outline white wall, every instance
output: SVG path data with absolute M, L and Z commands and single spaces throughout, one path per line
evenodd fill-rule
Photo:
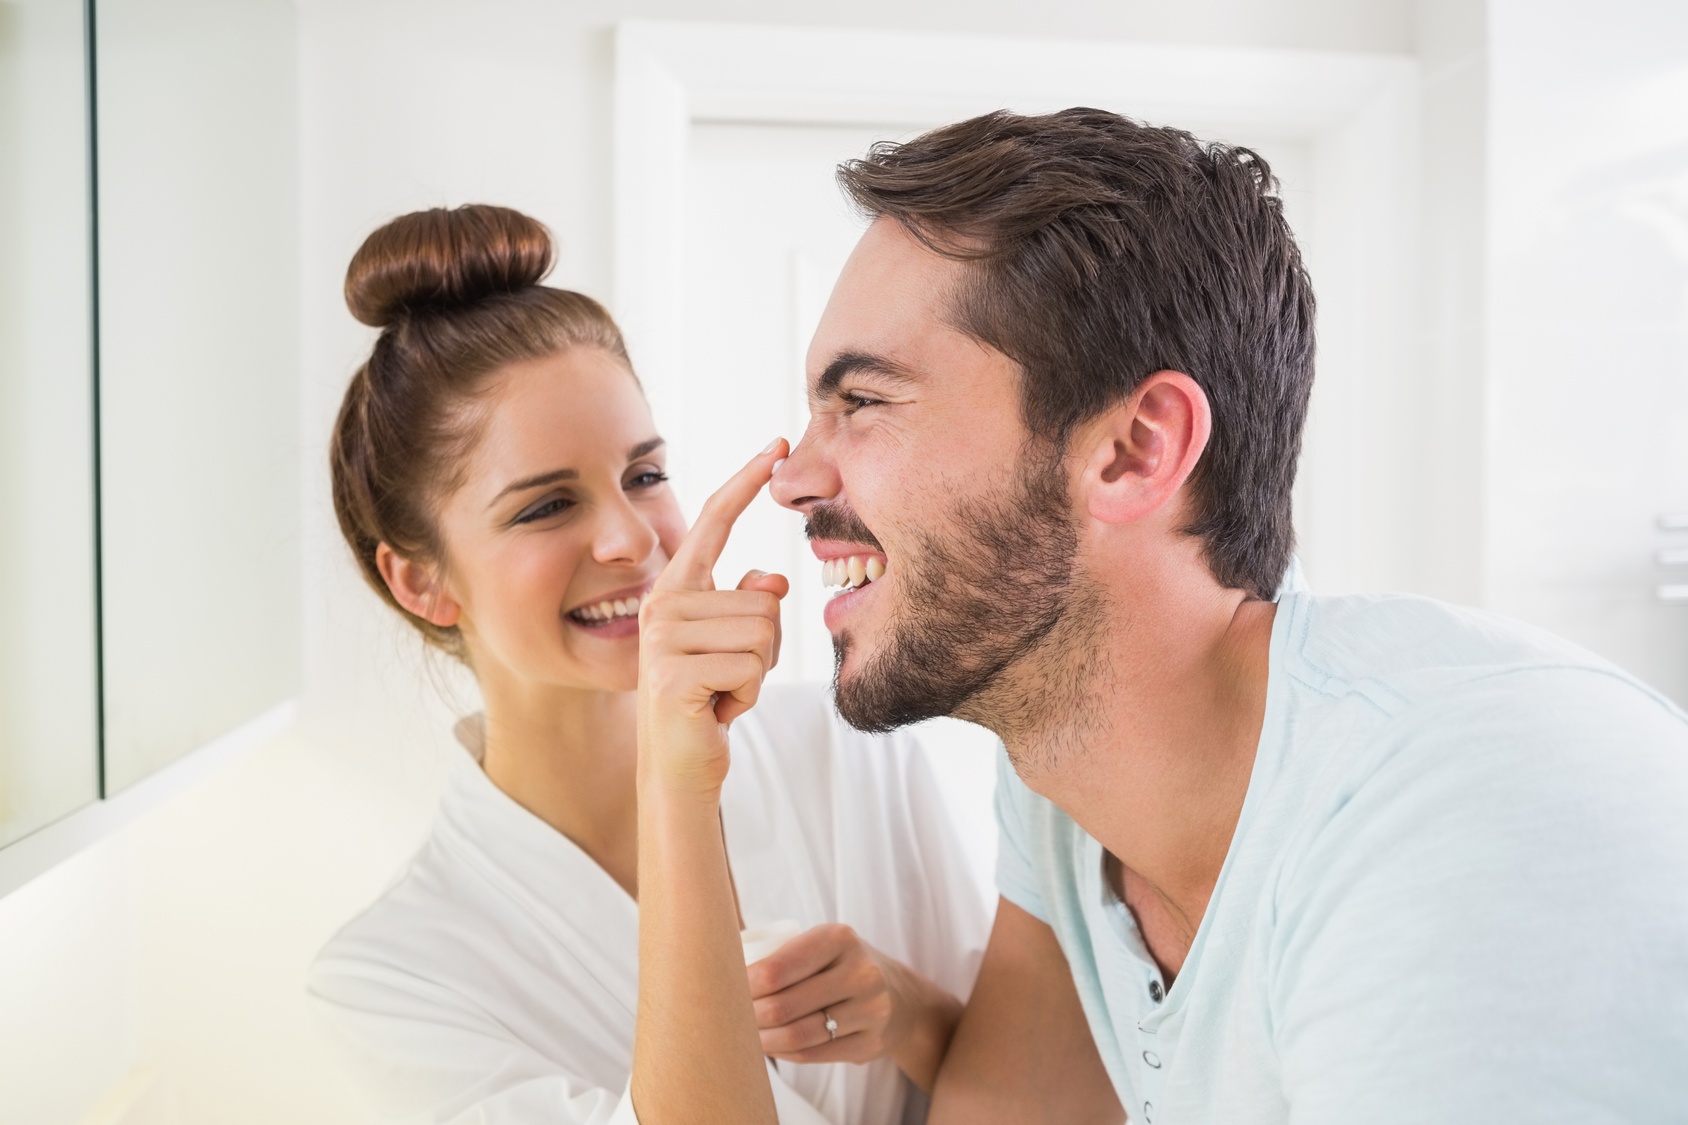
M 847 7 L 768 0 L 556 3 L 551 0 L 300 0 L 301 294 L 303 405 L 304 713 L 300 729 L 0 903 L 0 1119 L 38 1125 L 92 1122 L 90 1105 L 109 1092 L 104 1123 L 133 1095 L 132 1125 L 361 1121 L 336 1073 L 315 1051 L 298 992 L 303 965 L 337 924 L 374 895 L 424 830 L 438 783 L 450 708 L 435 685 L 462 692 L 450 669 L 422 661 L 415 643 L 357 582 L 327 508 L 324 438 L 344 384 L 370 339 L 346 314 L 338 296 L 344 265 L 362 237 L 385 218 L 415 207 L 488 199 L 527 209 L 553 226 L 563 247 L 556 283 L 608 295 L 611 25 L 621 17 L 712 18 L 1311 48 L 1412 51 L 1416 16 L 1407 0 L 1202 0 L 1188 3 L 985 0 L 869 0 Z
M 1666 512 L 1688 512 L 1688 5 L 1666 0 L 1616 0 L 1600 5 L 1538 0 L 1494 0 L 1490 28 L 1489 221 L 1486 604 L 1538 623 L 1598 650 L 1688 704 L 1688 605 L 1664 605 L 1654 595 L 1668 574 L 1654 560 L 1667 541 L 1655 522 Z
M 1419 0 L 1416 24 L 1422 83 L 1421 310 L 1424 335 L 1419 347 L 1422 387 L 1419 416 L 1436 419 L 1440 439 L 1431 455 L 1414 457 L 1420 507 L 1414 529 L 1417 591 L 1463 604 L 1481 604 L 1483 589 L 1483 526 L 1485 497 L 1484 428 L 1488 404 L 1482 392 L 1488 81 L 1486 4 L 1465 0 Z
M 105 791 L 110 796 L 294 694 L 298 686 L 297 295 L 296 21 L 290 0 L 100 0 L 97 17 L 100 287 L 101 603 Z
M 0 165 L 0 621 L 6 624 L 0 639 L 0 846 L 98 797 L 98 746 L 94 711 L 95 683 L 91 395 L 89 364 L 90 283 L 85 192 L 88 170 L 82 136 L 87 107 L 81 59 L 82 15 L 78 0 L 16 0 L 0 3 L 0 150 L 9 156 Z

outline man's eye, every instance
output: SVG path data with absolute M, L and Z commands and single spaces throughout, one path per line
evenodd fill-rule
M 867 406 L 883 404 L 881 400 L 853 392 L 844 392 L 841 397 L 846 407 L 846 413 L 852 414 Z
M 536 505 L 520 514 L 514 522 L 518 524 L 524 524 L 539 521 L 559 514 L 574 505 L 574 501 L 561 497 L 556 497 Z

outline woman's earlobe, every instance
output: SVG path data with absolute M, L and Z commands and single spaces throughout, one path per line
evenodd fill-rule
M 449 628 L 457 624 L 461 615 L 461 606 L 448 596 L 440 593 L 429 601 L 420 616 L 439 628 Z
M 380 543 L 376 551 L 376 566 L 393 598 L 405 611 L 438 627 L 448 628 L 456 624 L 461 615 L 461 606 L 441 588 L 436 567 L 401 556 L 385 543 Z

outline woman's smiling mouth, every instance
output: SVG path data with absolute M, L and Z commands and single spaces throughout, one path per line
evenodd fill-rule
M 611 639 L 637 634 L 639 609 L 643 598 L 650 588 L 650 581 L 640 585 L 608 592 L 567 611 L 564 616 L 568 622 L 596 636 Z

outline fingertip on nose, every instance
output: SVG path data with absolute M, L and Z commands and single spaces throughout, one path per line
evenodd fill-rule
M 791 457 L 781 457 L 773 466 L 769 487 L 770 496 L 780 505 L 790 508 L 797 507 L 807 498 L 802 496 L 801 483 L 796 479 L 799 474 L 799 467 L 793 464 Z

